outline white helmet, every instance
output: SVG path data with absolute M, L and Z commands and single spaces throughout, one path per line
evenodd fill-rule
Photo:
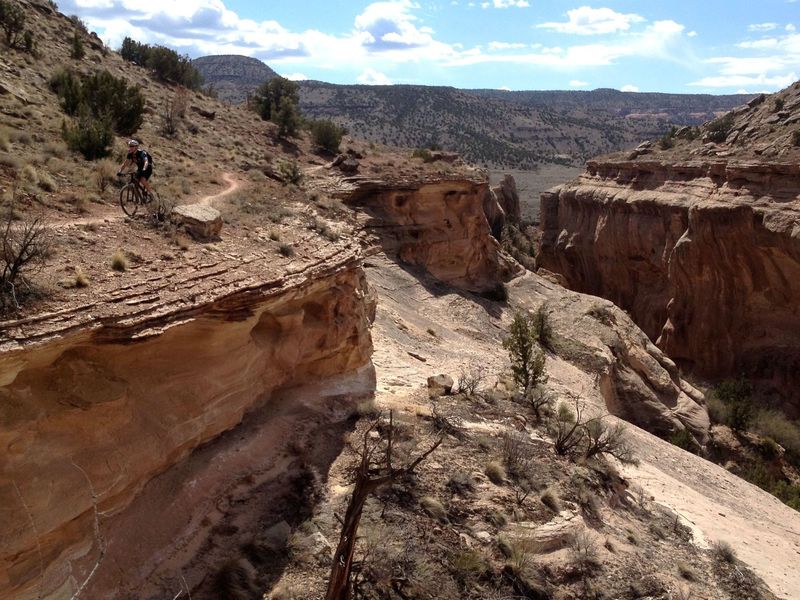
M 129 139 L 128 146 L 130 147 L 134 147 L 139 145 L 139 143 L 137 140 L 133 139 L 132 139 L 130 141 Z

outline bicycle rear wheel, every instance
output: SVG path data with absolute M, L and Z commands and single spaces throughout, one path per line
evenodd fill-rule
M 129 183 L 120 190 L 120 204 L 122 209 L 127 216 L 132 217 L 136 214 L 140 202 L 135 184 Z

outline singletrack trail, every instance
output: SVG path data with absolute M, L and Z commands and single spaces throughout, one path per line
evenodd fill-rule
M 106 214 L 69 220 L 68 221 L 56 222 L 49 225 L 50 229 L 63 229 L 69 227 L 79 227 L 95 225 L 111 222 L 120 222 L 124 220 L 125 216 L 121 211 L 117 202 L 113 202 L 114 209 L 107 211 Z M 212 206 L 214 202 L 223 198 L 233 193 L 241 187 L 241 181 L 235 178 L 233 174 L 229 172 L 223 172 L 222 177 L 227 185 L 226 189 L 218 193 L 204 196 L 195 201 L 196 203 L 207 206 Z M 183 202 L 188 204 L 193 202 Z
M 198 201 L 199 204 L 207 206 L 211 206 L 216 201 L 235 192 L 241 186 L 241 182 L 228 172 L 223 172 L 222 177 L 229 186 L 222 192 L 212 195 L 205 196 Z

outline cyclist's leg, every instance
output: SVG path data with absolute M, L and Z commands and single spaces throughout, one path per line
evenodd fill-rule
M 148 167 L 146 170 L 138 174 L 137 173 L 139 183 L 147 192 L 148 194 L 152 196 L 152 190 L 149 184 L 149 179 L 152 174 L 152 168 Z

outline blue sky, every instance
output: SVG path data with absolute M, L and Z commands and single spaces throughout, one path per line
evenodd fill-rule
M 689 93 L 720 93 L 776 91 L 800 79 L 800 0 L 670 0 L 611 0 L 593 3 L 565 0 L 390 0 L 378 2 L 330 0 L 281 1 L 229 0 L 60 0 L 58 9 L 67 14 L 77 14 L 114 49 L 126 35 L 143 42 L 166 45 L 194 57 L 211 54 L 243 54 L 261 59 L 280 74 L 295 79 L 316 79 L 336 83 L 449 85 L 464 88 L 539 89 L 589 89 L 609 87 L 625 90 Z

